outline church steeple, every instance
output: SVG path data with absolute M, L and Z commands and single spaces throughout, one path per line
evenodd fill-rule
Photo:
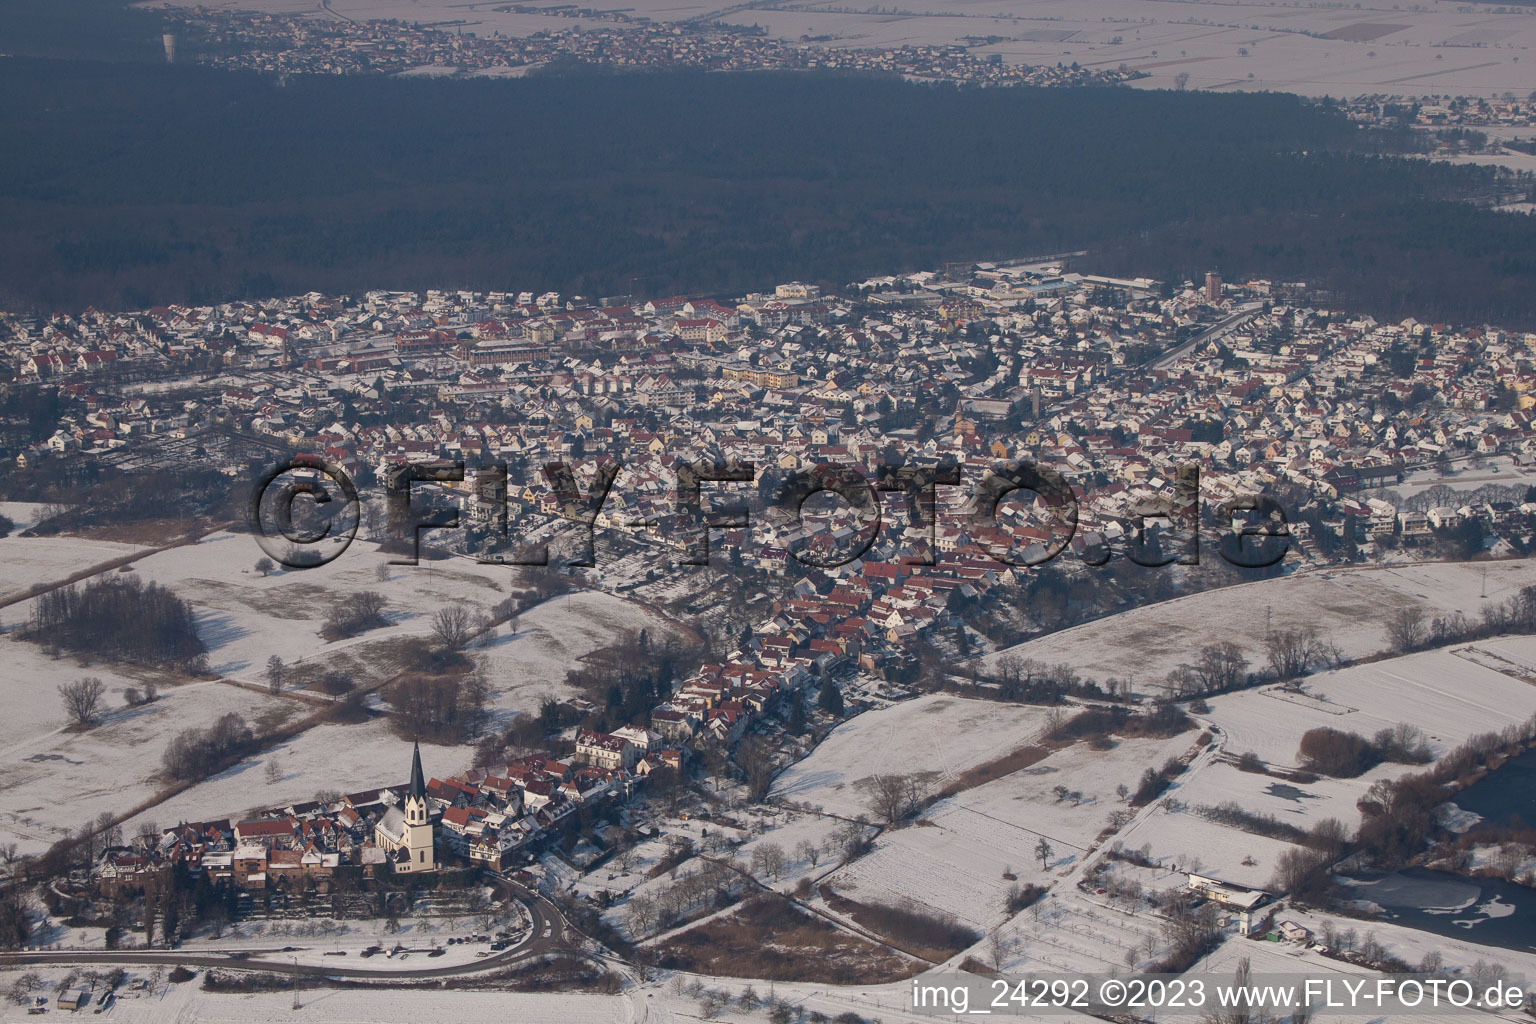
M 426 793 L 419 748 L 419 741 L 413 743 L 413 753 L 410 784 L 407 796 L 411 799 L 425 800 Z

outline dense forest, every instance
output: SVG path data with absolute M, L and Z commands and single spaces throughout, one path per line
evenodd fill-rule
M 1468 201 L 1516 191 L 1491 170 L 1376 155 L 1382 144 L 1331 110 L 1284 95 L 1227 95 L 1108 89 L 974 89 L 869 77 L 689 72 L 551 75 L 509 81 L 257 76 L 153 63 L 0 59 L 0 301 L 5 307 L 131 307 L 310 291 L 469 286 L 605 294 L 734 293 L 793 277 L 830 283 L 943 263 L 1091 248 L 1094 270 L 1181 279 L 1218 267 L 1231 279 L 1254 275 L 1310 282 L 1375 313 L 1536 326 L 1536 237 L 1530 217 L 1493 212 Z

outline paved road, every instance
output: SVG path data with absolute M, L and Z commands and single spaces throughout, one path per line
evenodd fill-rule
M 1262 311 L 1262 303 L 1247 303 L 1239 310 L 1206 330 L 1192 337 L 1164 354 L 1150 364 L 1149 369 L 1156 370 L 1165 369 L 1193 349 L 1211 339 L 1220 336 L 1250 321 Z
M 293 963 L 292 957 L 277 950 L 261 951 L 237 958 L 226 953 L 138 950 L 115 951 L 57 950 L 0 954 L 0 966 L 55 964 L 78 966 L 89 964 L 176 965 L 201 968 L 235 968 L 301 976 L 409 980 L 440 978 L 501 969 L 535 957 L 562 952 L 585 956 L 579 938 L 550 900 L 515 883 L 493 876 L 495 883 L 529 908 L 532 925 L 527 939 L 512 948 L 468 963 L 429 968 L 383 969 Z

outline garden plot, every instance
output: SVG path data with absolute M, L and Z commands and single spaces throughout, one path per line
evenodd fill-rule
M 1389 648 L 1385 622 L 1393 612 L 1416 604 L 1431 617 L 1460 611 L 1474 621 L 1487 601 L 1506 599 L 1531 581 L 1531 566 L 1524 559 L 1498 562 L 1412 564 L 1388 568 L 1367 567 L 1312 571 L 1206 592 L 1151 605 L 1081 625 L 1014 646 L 981 659 L 985 670 L 995 671 L 999 659 L 1010 654 L 1051 664 L 1066 663 L 1088 678 L 1102 682 L 1109 677 L 1132 678 L 1142 690 L 1156 690 L 1177 665 L 1197 660 L 1200 646 L 1219 641 L 1236 642 L 1256 670 L 1263 665 L 1266 627 L 1275 631 L 1314 626 L 1350 659 L 1375 654 Z
M 851 817 L 868 812 L 867 800 L 856 783 L 875 774 L 933 772 L 939 775 L 931 788 L 937 789 L 969 770 L 1034 742 L 1046 724 L 1047 708 L 1001 704 L 945 695 L 929 695 L 863 714 L 838 727 L 811 755 L 786 770 L 775 783 L 772 795 L 777 799 L 818 805 L 830 812 Z
M 163 752 L 172 737 L 186 728 L 207 726 L 225 712 L 239 712 L 252 722 L 265 712 L 289 710 L 287 701 L 216 682 L 203 682 L 165 689 L 155 702 L 132 708 L 117 707 L 105 716 L 101 724 L 85 732 L 58 731 L 7 749 L 0 761 L 0 833 L 29 853 L 38 852 L 105 811 L 120 814 L 150 797 L 167 784 L 159 776 Z M 241 805 L 248 803 L 252 785 L 247 778 Z
M 409 780 L 411 742 L 396 735 L 387 719 L 377 719 L 357 725 L 321 724 L 240 763 L 172 797 L 125 825 L 131 833 L 141 821 L 152 821 L 165 828 L 180 822 L 238 818 L 251 809 L 275 807 L 310 800 L 321 790 L 347 793 L 387 786 L 404 786 Z M 469 749 L 422 744 L 422 765 L 427 777 L 445 778 L 469 767 Z M 275 782 L 266 781 L 267 764 L 277 763 L 281 777 Z
M 1371 736 L 1379 730 L 1404 721 L 1421 727 L 1429 737 L 1436 757 L 1442 755 L 1471 736 L 1525 720 L 1536 712 L 1536 687 L 1462 657 L 1454 647 L 1365 664 L 1309 677 L 1303 694 L 1269 687 L 1212 698 L 1210 719 L 1226 733 L 1225 749 L 1233 755 L 1252 750 L 1268 763 L 1294 766 L 1300 738 L 1309 729 L 1325 726 Z
M 24 537 L 14 533 L 0 540 L 0 563 L 6 567 L 0 583 L 0 602 L 24 598 L 36 587 L 61 583 L 72 575 L 149 549 L 135 545 L 67 536 Z
M 1003 972 L 1056 971 L 1079 973 L 1101 973 L 1124 969 L 1129 951 L 1141 951 L 1149 940 L 1161 944 L 1161 918 L 1149 913 L 1130 913 L 1103 905 L 1072 888 L 1056 890 L 1018 916 L 1000 931 L 1013 949 L 1003 962 Z M 976 954 L 985 960 L 985 939 Z M 1137 952 L 1137 963 L 1145 959 Z
M 1004 918 L 1004 898 L 1012 885 L 1036 881 L 1048 885 L 1061 871 L 1079 862 L 1103 828 L 1110 812 L 1125 806 L 1114 791 L 1122 781 L 1133 788 L 1141 770 L 1186 752 L 1196 735 L 1191 732 L 1167 739 L 1120 740 L 1111 751 L 1094 751 L 1082 743 L 1056 752 L 1038 764 L 933 804 L 915 826 L 884 832 L 872 853 L 830 877 L 833 887 L 862 902 L 895 903 L 909 898 L 935 911 L 955 914 L 961 921 L 984 930 Z M 1059 800 L 1052 790 L 1061 784 L 1082 797 Z M 1036 850 L 1042 839 L 1052 848 L 1044 865 Z
M 1075 861 L 1078 851 L 1058 849 L 1044 870 L 1034 851 L 1039 836 L 1002 822 L 957 810 L 954 815 L 965 818 L 963 830 L 940 826 L 917 825 L 881 834 L 874 850 L 826 879 L 837 892 L 860 902 L 899 906 L 910 902 L 929 913 L 952 915 L 963 923 L 984 931 L 1005 917 L 1005 898 L 1011 886 L 1037 881 L 1048 885 L 1050 873 Z M 1004 878 L 1005 872 L 1016 875 L 1017 881 Z
M 814 880 L 827 873 L 843 854 L 836 848 L 833 836 L 843 825 L 839 820 L 818 815 L 790 813 L 781 824 L 749 839 L 734 851 L 731 855 L 752 867 L 754 852 L 765 846 L 776 845 L 784 852 L 784 867 L 779 877 L 766 876 L 762 871 L 753 870 L 754 876 L 762 883 L 783 892 L 789 892 L 800 878 L 809 877 Z M 815 852 L 803 848 L 801 844 L 808 844 Z M 816 865 L 810 862 L 814 855 Z

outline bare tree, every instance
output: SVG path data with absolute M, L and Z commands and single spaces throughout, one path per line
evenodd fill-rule
M 269 691 L 274 694 L 278 694 L 282 688 L 285 668 L 283 660 L 279 655 L 272 654 L 267 661 L 265 668 L 265 676 Z
M 859 780 L 854 785 L 866 794 L 872 813 L 893 825 L 914 814 L 922 804 L 926 787 L 936 773 L 925 772 L 911 775 L 881 774 Z
M 1421 647 L 1425 642 L 1428 631 L 1425 612 L 1422 607 L 1415 605 L 1400 609 L 1389 616 L 1386 623 L 1388 637 L 1394 651 L 1401 653 L 1409 653 Z
M 60 685 L 58 690 L 66 712 L 76 725 L 89 726 L 95 723 L 101 711 L 102 698 L 106 688 L 104 683 L 98 677 L 84 677 L 75 681 Z
M 104 851 L 107 847 L 121 845 L 123 836 L 121 826 L 115 821 L 115 817 L 111 811 L 102 811 L 95 820 L 95 830 L 101 840 L 101 845 Z
M 988 934 L 988 958 L 994 970 L 1000 972 L 1003 963 L 1012 950 L 1012 942 L 1004 936 L 999 926 L 994 926 Z
M 1045 837 L 1042 836 L 1035 847 L 1035 854 L 1041 861 L 1042 869 L 1046 868 L 1051 858 L 1054 854 L 1054 849 Z
M 756 873 L 766 874 L 776 882 L 782 876 L 786 863 L 786 857 L 783 849 L 779 844 L 770 842 L 760 844 L 755 848 L 751 860 L 752 870 Z
M 263 556 L 256 561 L 253 568 L 264 577 L 268 576 L 275 568 L 275 564 L 270 558 Z
M 268 784 L 275 784 L 283 779 L 283 772 L 279 762 L 275 757 L 267 761 L 265 772 L 265 777 Z
M 1287 681 L 1305 674 L 1322 653 L 1322 645 L 1315 628 L 1309 626 L 1292 629 L 1275 631 L 1266 638 L 1265 644 L 1266 654 L 1277 679 Z
M 796 855 L 814 868 L 816 867 L 821 855 L 821 848 L 815 843 L 807 839 L 797 844 L 796 849 Z
M 1235 688 L 1243 682 L 1249 662 L 1237 645 L 1229 640 L 1203 646 L 1196 670 L 1209 692 L 1219 692 Z
M 627 924 L 632 938 L 639 939 L 648 933 L 655 926 L 657 919 L 657 908 L 655 902 L 649 897 L 643 894 L 635 894 L 629 898 L 626 909 Z
M 432 622 L 432 632 L 439 645 L 447 651 L 459 651 L 468 643 L 472 629 L 470 612 L 463 606 L 455 604 L 441 609 L 434 616 Z

